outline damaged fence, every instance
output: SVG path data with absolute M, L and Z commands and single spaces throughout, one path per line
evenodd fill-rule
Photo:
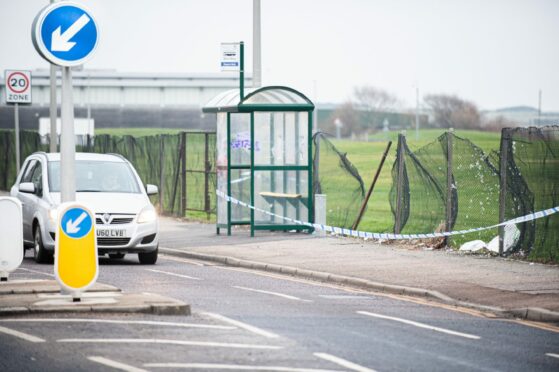
M 396 159 L 392 169 L 392 185 L 389 198 L 394 218 L 394 233 L 407 233 L 445 232 L 492 225 L 537 211 L 559 205 L 559 126 L 534 128 L 507 128 L 502 131 L 500 151 L 487 154 L 480 148 L 468 140 L 457 136 L 451 131 L 444 133 L 433 142 L 413 152 L 408 148 L 404 134 L 399 135 Z M 498 229 L 501 238 L 500 253 L 525 255 L 531 259 L 546 262 L 559 262 L 559 217 L 555 215 L 540 220 L 517 224 L 518 237 L 510 247 L 503 247 L 505 227 Z M 448 244 L 459 245 L 468 240 L 479 239 L 487 242 L 496 235 L 497 231 L 487 230 L 472 235 L 452 237 Z

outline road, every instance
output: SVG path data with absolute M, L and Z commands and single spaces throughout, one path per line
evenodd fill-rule
M 162 255 L 156 266 L 139 265 L 136 256 L 132 255 L 122 260 L 101 259 L 99 282 L 115 285 L 129 292 L 154 292 L 183 300 L 192 306 L 193 316 L 77 314 L 0 318 L 0 371 L 114 370 L 231 370 L 302 371 L 329 370 L 352 371 L 393 371 L 410 370 L 443 371 L 457 370 L 464 371 L 555 371 L 559 370 L 559 334 L 550 329 L 546 330 L 509 320 L 490 319 L 470 311 L 453 311 L 437 305 L 432 306 L 392 296 L 360 292 L 302 280 Z M 36 265 L 29 255 L 12 278 L 48 278 L 52 273 L 52 265 Z

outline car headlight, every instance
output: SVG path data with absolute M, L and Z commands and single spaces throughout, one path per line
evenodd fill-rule
M 49 209 L 48 214 L 50 221 L 54 223 L 57 222 L 58 216 L 58 209 L 56 208 L 51 208 L 53 209 Z
M 152 208 L 146 208 L 141 211 L 138 217 L 138 223 L 142 223 L 151 222 L 155 221 L 157 219 L 157 215 L 156 211 Z

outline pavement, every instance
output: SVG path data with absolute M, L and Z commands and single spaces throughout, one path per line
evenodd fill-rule
M 359 239 L 340 237 L 320 237 L 303 233 L 257 231 L 256 236 L 251 238 L 247 230 L 242 228 L 234 229 L 232 236 L 216 235 L 215 225 L 183 221 L 168 217 L 161 217 L 160 249 L 162 253 L 216 262 L 222 264 L 272 272 L 380 292 L 424 298 L 456 306 L 471 308 L 497 316 L 518 318 L 536 321 L 559 322 L 559 266 L 531 263 L 512 259 L 460 253 L 454 251 L 426 249 L 397 244 L 387 244 Z

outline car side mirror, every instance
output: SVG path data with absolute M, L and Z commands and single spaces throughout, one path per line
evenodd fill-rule
M 146 186 L 146 191 L 148 195 L 153 195 L 158 194 L 158 187 L 156 185 L 148 184 Z
M 25 193 L 31 193 L 31 194 L 35 193 L 36 190 L 34 184 L 30 182 L 24 182 L 19 184 L 19 191 Z

